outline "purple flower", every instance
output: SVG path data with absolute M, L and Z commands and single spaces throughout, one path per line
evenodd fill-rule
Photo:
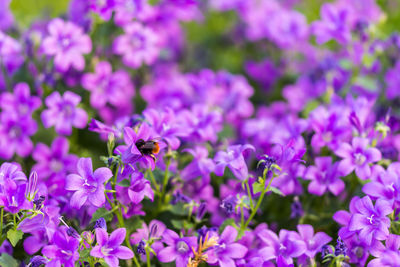
M 189 181 L 194 179 L 200 176 L 205 180 L 209 180 L 209 176 L 211 172 L 215 170 L 215 164 L 213 160 L 208 157 L 208 152 L 207 148 L 201 146 L 197 146 L 192 149 L 185 149 L 184 151 L 188 152 L 193 156 L 193 160 L 180 172 L 181 176 L 185 181 Z
M 96 0 L 89 0 L 90 4 L 89 5 L 90 8 L 93 12 L 98 14 L 102 19 L 107 21 L 111 18 L 113 10 L 117 1 L 118 0 L 104 0 L 100 1 Z
M 149 180 L 145 179 L 143 174 L 140 172 L 133 172 L 131 175 L 130 187 L 118 187 L 117 191 L 119 195 L 126 194 L 127 194 L 129 198 L 129 202 L 133 204 L 139 204 L 144 198 L 146 196 L 153 201 L 154 197 L 154 192 L 152 188 L 151 189 L 151 184 Z
M 2 65 L 5 67 L 6 73 L 7 74 L 11 74 L 15 72 L 23 63 L 24 59 L 22 55 L 22 48 L 21 44 L 14 39 L 0 31 L 0 57 L 2 61 Z M 3 21 L 2 18 L 0 21 Z
M 137 22 L 132 22 L 124 27 L 125 34 L 116 38 L 113 45 L 113 49 L 114 53 L 123 56 L 122 60 L 124 64 L 130 67 L 134 68 L 138 68 L 144 63 L 150 66 L 156 60 L 159 54 L 160 50 L 158 35 L 152 29 L 141 24 Z
M 372 260 L 368 263 L 368 267 L 392 266 L 396 266 L 392 263 L 396 263 L 400 262 L 400 251 L 399 253 L 400 245 L 400 235 L 390 234 L 389 235 L 386 240 L 385 244 L 386 246 L 381 245 L 379 249 L 371 251 L 372 256 L 377 257 L 377 258 Z
M 17 185 L 14 181 L 9 179 L 4 182 L 4 191 L 0 193 L 0 206 L 3 206 L 5 211 L 15 214 L 22 210 L 32 208 L 32 204 L 27 200 L 25 195 L 26 191 L 27 185 L 26 183 Z
M 227 152 L 222 151 L 218 151 L 214 159 L 216 163 L 215 172 L 218 176 L 223 176 L 225 168 L 228 166 L 229 168 L 235 176 L 237 178 L 240 180 L 244 180 L 248 178 L 248 170 L 243 154 L 247 150 L 251 150 L 255 151 L 255 148 L 251 145 L 248 144 L 244 145 L 235 145 L 227 147 Z
M 29 137 L 33 135 L 37 130 L 37 126 L 36 121 L 31 118 L 30 116 L 20 117 L 14 112 L 3 112 L 0 116 L 0 157 L 7 159 L 10 159 L 15 153 L 23 158 L 27 156 L 32 152 L 33 144 Z
M 371 174 L 371 168 L 369 164 L 379 161 L 381 158 L 381 154 L 379 150 L 372 147 L 368 147 L 369 143 L 369 139 L 358 137 L 354 137 L 352 141 L 352 145 L 346 143 L 342 143 L 336 151 L 335 149 L 335 154 L 343 158 L 340 162 L 338 167 L 340 172 L 345 176 L 349 174 L 354 170 L 359 178 L 364 180 L 369 178 Z
M 320 13 L 321 13 L 321 20 L 317 21 L 312 24 L 312 32 L 316 35 L 316 39 L 318 44 L 322 44 L 332 39 L 335 40 L 341 44 L 345 44 L 351 40 L 351 34 L 349 22 L 350 16 L 350 10 L 346 6 L 342 5 L 337 5 L 329 3 L 326 3 L 322 5 Z
M 108 236 L 107 231 L 102 228 L 96 228 L 96 237 L 97 245 L 91 250 L 90 255 L 97 258 L 104 258 L 105 262 L 111 267 L 119 267 L 119 259 L 131 259 L 134 255 L 132 251 L 127 247 L 121 245 L 124 241 L 126 234 L 126 228 L 121 228 L 117 229 Z
M 298 240 L 303 240 L 306 245 L 306 250 L 304 253 L 307 257 L 312 258 L 314 258 L 317 253 L 321 251 L 321 248 L 332 240 L 332 238 L 326 234 L 322 232 L 319 232 L 314 235 L 314 230 L 312 226 L 310 225 L 306 225 L 300 224 L 296 226 L 299 234 L 299 236 Z
M 62 265 L 66 267 L 74 267 L 76 262 L 79 258 L 79 254 L 78 250 L 79 244 L 79 240 L 75 238 L 71 237 L 67 234 L 67 227 L 61 226 L 59 230 L 55 232 L 53 239 L 52 245 L 45 246 L 42 250 L 44 256 L 50 259 L 48 266 L 60 266 Z
M 13 93 L 6 92 L 1 95 L 0 104 L 1 108 L 8 112 L 14 112 L 21 116 L 29 116 L 41 105 L 41 101 L 39 97 L 33 96 L 30 95 L 30 89 L 27 83 L 18 83 L 14 88 Z
M 0 1 L 0 31 L 5 31 L 9 29 L 13 24 L 14 22 L 14 18 L 12 13 L 9 7 L 11 0 L 2 0 L 4 1 Z
M 207 253 L 209 257 L 208 258 L 207 262 L 213 264 L 217 263 L 221 266 L 235 266 L 234 260 L 237 259 L 243 258 L 246 254 L 248 250 L 246 247 L 239 243 L 235 242 L 237 235 L 237 231 L 233 226 L 228 225 L 221 234 L 218 240 L 218 244 L 214 247 Z
M 135 18 L 137 18 L 146 17 L 151 9 L 150 5 L 144 0 L 118 0 L 115 6 L 115 15 L 114 20 L 116 25 L 121 26 L 123 26 L 129 23 Z
M 400 79 L 399 75 L 400 71 L 400 61 L 397 61 L 396 65 L 392 68 L 387 71 L 385 75 L 385 79 L 384 79 L 387 86 L 386 89 L 386 95 L 388 99 L 393 99 L 400 96 L 400 93 L 398 89 L 400 85 Z
M 83 70 L 85 66 L 85 60 L 83 56 L 91 51 L 92 45 L 90 37 L 83 33 L 82 28 L 69 21 L 66 22 L 58 18 L 54 18 L 48 25 L 48 29 L 49 35 L 43 40 L 42 47 L 43 53 L 50 56 L 54 56 L 54 64 L 60 71 L 65 72 L 71 67 L 72 67 L 79 71 Z
M 168 245 L 157 253 L 157 257 L 160 262 L 171 262 L 175 261 L 177 267 L 186 267 L 187 263 L 188 263 L 189 257 L 193 257 L 193 249 L 196 250 L 197 248 L 197 238 L 193 236 L 194 237 L 181 237 L 172 230 L 167 229 L 164 233 L 162 237 L 162 241 Z
M 0 186 L 4 187 L 4 185 L 5 181 L 10 180 L 14 181 L 16 183 L 26 183 L 27 179 L 25 174 L 21 171 L 21 167 L 17 164 L 16 163 L 12 163 L 4 162 L 0 167 Z M 1 191 L 1 187 L 0 188 L 0 192 Z
M 159 251 L 164 248 L 164 247 L 161 241 L 160 241 L 162 238 L 166 229 L 166 226 L 161 222 L 157 220 L 153 220 L 149 223 L 148 227 L 145 223 L 142 223 L 142 228 L 137 229 L 135 233 L 134 233 L 130 236 L 130 240 L 132 244 L 140 244 L 140 242 L 153 240 L 155 242 L 151 244 L 151 248 L 158 254 Z M 142 257 L 143 261 L 146 257 Z
M 87 123 L 88 117 L 86 113 L 83 109 L 77 107 L 81 100 L 81 97 L 67 90 L 62 97 L 58 91 L 54 92 L 46 98 L 45 102 L 48 108 L 48 109 L 42 112 L 41 117 L 44 127 L 47 128 L 54 126 L 57 133 L 65 135 L 70 135 L 72 132 L 72 127 L 80 128 L 84 128 Z
M 43 265 L 46 265 L 48 261 L 47 259 L 41 256 L 34 256 L 30 261 L 29 266 L 32 267 L 39 267 Z
M 136 133 L 131 127 L 124 127 L 124 141 L 126 145 L 121 145 L 116 148 L 117 152 L 122 155 L 122 162 L 129 164 L 133 164 L 137 162 L 141 162 L 143 166 L 147 168 L 150 167 L 153 171 L 155 167 L 155 162 L 153 158 L 154 153 L 143 153 L 138 149 L 138 145 L 144 142 L 152 140 L 151 136 L 151 132 L 150 128 L 147 123 L 142 123 Z M 160 146 L 162 143 L 156 142 Z
M 79 174 L 72 174 L 68 175 L 65 188 L 70 191 L 75 191 L 71 198 L 70 203 L 71 207 L 76 208 L 81 208 L 85 203 L 89 202 L 93 205 L 97 207 L 101 207 L 105 203 L 105 199 L 104 190 L 105 190 L 104 183 L 106 181 L 113 176 L 111 170 L 105 167 L 99 168 L 93 172 L 92 167 L 92 160 L 89 158 L 80 158 L 77 164 L 77 170 Z
M 365 241 L 366 245 L 370 245 L 374 239 L 381 240 L 385 240 L 389 233 L 390 219 L 386 216 L 392 212 L 392 206 L 389 202 L 379 199 L 376 202 L 375 207 L 370 198 L 367 196 L 363 198 L 358 200 L 355 204 L 358 210 L 356 213 L 353 213 L 349 224 L 349 231 L 359 231 L 359 237 L 361 241 Z
M 50 183 L 63 183 L 60 186 L 64 187 L 65 176 L 70 173 L 76 171 L 76 164 L 78 160 L 77 156 L 72 154 L 68 154 L 69 147 L 68 140 L 63 137 L 58 137 L 54 139 L 51 148 L 42 143 L 38 143 L 35 148 L 32 157 L 37 163 L 31 168 L 38 173 L 39 177 L 43 180 L 48 178 Z
M 307 248 L 306 244 L 303 240 L 299 240 L 296 232 L 284 230 L 285 229 L 280 230 L 279 237 L 274 233 L 270 230 L 266 230 L 259 231 L 258 236 L 265 245 L 259 252 L 262 257 L 264 261 L 276 260 L 276 262 L 282 264 L 282 267 L 293 263 L 293 258 L 298 257 L 306 252 Z
M 82 86 L 86 89 L 91 92 L 90 99 L 91 105 L 96 108 L 102 108 L 108 103 L 117 107 L 123 103 L 130 103 L 135 93 L 134 87 L 130 80 L 129 74 L 123 70 L 119 70 L 113 73 L 111 64 L 106 61 L 100 61 L 95 68 L 95 73 L 88 73 L 82 76 Z
M 332 164 L 332 157 L 319 157 L 315 159 L 315 166 L 311 166 L 307 168 L 305 175 L 305 179 L 312 180 L 308 187 L 309 192 L 320 196 L 324 194 L 328 190 L 336 196 L 342 192 L 345 187 L 344 182 L 340 178 L 340 174 L 338 171 L 338 163 Z

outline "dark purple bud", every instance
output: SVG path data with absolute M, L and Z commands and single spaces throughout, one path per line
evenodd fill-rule
M 216 232 L 216 233 L 218 232 L 218 228 L 216 227 L 207 228 L 207 227 L 203 225 L 200 229 L 197 230 L 198 236 L 199 234 L 198 239 L 199 242 L 201 236 L 204 241 L 204 239 L 207 233 L 212 232 Z
M 31 258 L 29 265 L 31 267 L 38 267 L 47 263 L 48 262 L 44 257 L 40 256 L 33 256 L 35 257 Z
M 137 253 L 140 254 L 144 255 L 146 254 L 145 245 L 146 245 L 144 241 L 142 240 L 141 240 L 138 245 L 137 249 Z
M 332 254 L 332 250 L 331 246 L 327 245 L 324 245 L 321 249 L 321 257 L 322 259 L 326 257 L 328 254 Z
M 204 216 L 206 212 L 206 203 L 204 202 L 202 202 L 198 208 L 196 218 L 198 219 L 196 220 L 201 220 Z
M 223 208 L 227 215 L 230 215 L 235 212 L 235 208 L 237 203 L 236 202 L 236 198 L 231 196 L 226 198 L 222 201 L 220 207 Z
M 362 127 L 359 119 L 357 115 L 356 115 L 354 111 L 349 115 L 349 120 L 352 125 L 356 128 L 359 133 L 362 133 Z
M 78 232 L 72 227 L 68 227 L 67 231 L 67 235 L 77 239 L 80 239 L 81 238 Z
M 180 202 L 187 203 L 188 203 L 192 200 L 189 197 L 183 194 L 179 191 L 177 191 L 173 196 L 172 201 L 171 199 L 171 204 L 174 205 L 175 205 Z
M 35 204 L 35 209 L 38 210 L 40 210 L 45 199 L 45 196 L 40 196 L 39 198 L 33 201 L 34 206 Z
M 291 205 L 291 213 L 290 218 L 292 218 L 292 219 L 301 217 L 305 214 L 304 213 L 301 202 L 300 202 L 298 197 L 297 196 L 294 198 L 294 202 Z
M 337 244 L 335 248 L 335 256 L 337 256 L 341 255 L 346 256 L 347 254 L 347 248 L 343 241 L 340 237 L 338 237 L 337 242 Z
M 107 230 L 107 225 L 105 219 L 101 217 L 102 218 L 98 218 L 100 219 L 96 220 L 94 227 L 94 229 L 98 228 L 102 228 L 106 230 Z

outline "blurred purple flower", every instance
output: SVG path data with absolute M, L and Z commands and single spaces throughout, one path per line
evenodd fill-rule
M 100 1 L 96 0 L 89 0 L 90 4 L 89 5 L 90 9 L 95 13 L 99 15 L 102 19 L 107 21 L 111 18 L 112 14 L 113 11 L 116 4 L 117 0 L 104 0 Z
M 111 64 L 106 61 L 100 61 L 95 68 L 95 73 L 88 73 L 83 75 L 82 80 L 82 86 L 86 89 L 91 92 L 90 99 L 91 105 L 96 108 L 103 108 L 108 102 L 114 106 L 118 106 L 124 103 L 130 103 L 135 93 L 134 87 L 130 80 L 129 74 L 123 70 L 119 70 L 113 73 Z
M 240 180 L 244 180 L 248 178 L 248 169 L 243 154 L 247 150 L 251 150 L 255 151 L 255 148 L 251 145 L 247 144 L 245 145 L 235 145 L 227 147 L 227 152 L 223 151 L 218 151 L 214 158 L 215 164 L 216 162 L 215 173 L 219 176 L 223 176 L 225 168 L 228 167 L 236 177 Z
M 24 83 L 18 83 L 14 88 L 12 93 L 6 92 L 1 95 L 0 101 L 0 105 L 5 111 L 10 112 L 14 112 L 21 116 L 30 116 L 34 111 L 40 107 L 41 101 L 39 97 L 30 95 L 30 89 L 28 84 Z
M 344 182 L 340 178 L 340 174 L 338 170 L 338 162 L 332 164 L 332 157 L 317 157 L 315 160 L 315 166 L 308 167 L 305 173 L 305 179 L 312 180 L 308 187 L 309 192 L 320 196 L 324 194 L 328 190 L 336 196 L 344 190 L 345 186 Z
M 322 247 L 328 243 L 333 239 L 325 233 L 323 232 L 319 232 L 314 234 L 314 230 L 312 226 L 304 224 L 300 224 L 296 226 L 299 234 L 299 236 L 298 240 L 303 240 L 306 245 L 306 250 L 303 254 L 310 258 L 314 258 L 316 254 L 320 252 Z
M 156 220 L 152 220 L 147 227 L 146 223 L 142 223 L 142 227 L 136 230 L 130 237 L 130 242 L 133 244 L 138 244 L 144 240 L 146 241 L 153 240 L 154 240 L 154 243 L 152 243 L 151 248 L 158 254 L 159 251 L 164 248 L 164 244 L 160 241 L 162 238 L 166 229 L 166 226 L 160 221 Z M 143 256 L 142 258 L 143 262 L 145 260 L 145 256 Z
M 386 89 L 386 97 L 389 99 L 393 99 L 400 96 L 400 93 L 398 89 L 400 86 L 400 60 L 398 61 L 397 61 L 394 67 L 387 70 L 386 74 L 385 75 L 385 79 L 384 79 L 387 86 Z
M 10 159 L 15 153 L 20 156 L 24 157 L 28 156 L 31 152 L 33 148 L 33 144 L 29 137 L 33 135 L 37 130 L 37 126 L 36 121 L 31 118 L 31 116 L 19 117 L 16 113 L 12 112 L 2 112 L 0 115 L 0 157 L 6 159 Z
M 127 194 L 129 198 L 129 202 L 133 204 L 136 204 L 141 203 L 145 196 L 149 198 L 149 199 L 153 201 L 154 199 L 154 192 L 151 186 L 151 184 L 149 180 L 145 179 L 143 174 L 140 172 L 136 172 L 136 171 L 131 174 L 130 186 L 128 187 L 119 187 L 117 184 L 117 194 L 120 195 Z
M 107 231 L 102 228 L 98 228 L 94 231 L 96 231 L 96 237 L 97 245 L 92 248 L 90 255 L 97 258 L 104 258 L 105 262 L 111 267 L 119 267 L 119 259 L 131 259 L 134 255 L 132 251 L 127 247 L 120 245 L 124 242 L 126 234 L 126 228 L 119 228 L 114 231 L 108 236 Z
M 111 170 L 105 167 L 98 168 L 93 173 L 92 164 L 92 160 L 89 158 L 80 158 L 77 164 L 77 170 L 79 174 L 72 174 L 68 175 L 65 188 L 70 191 L 75 191 L 71 198 L 70 203 L 71 207 L 77 208 L 81 208 L 85 203 L 89 202 L 93 205 L 97 207 L 101 207 L 105 202 L 105 197 L 104 192 L 105 188 L 104 184 L 107 180 L 113 176 Z
M 202 180 L 206 181 L 210 179 L 209 178 L 210 173 L 214 171 L 215 167 L 215 163 L 212 159 L 208 158 L 208 151 L 206 147 L 201 146 L 197 146 L 192 149 L 185 149 L 184 151 L 188 152 L 193 156 L 193 160 L 180 172 L 181 177 L 186 181 L 192 180 L 198 177 L 202 177 Z
M 65 135 L 70 135 L 72 132 L 72 127 L 80 128 L 84 128 L 86 126 L 88 118 L 87 113 L 82 109 L 77 107 L 81 100 L 81 97 L 78 95 L 67 90 L 62 97 L 57 90 L 50 95 L 46 98 L 45 102 L 48 109 L 42 112 L 41 117 L 44 127 L 47 128 L 54 126 L 57 133 Z
M 342 159 L 339 163 L 339 171 L 345 176 L 349 175 L 354 169 L 358 178 L 365 180 L 370 178 L 371 172 L 371 168 L 369 164 L 379 161 L 381 159 L 381 155 L 380 151 L 376 148 L 372 147 L 368 147 L 370 142 L 367 138 L 354 137 L 352 141 L 352 145 L 345 143 L 341 143 L 337 150 L 334 151 L 336 155 L 340 156 Z
M 90 37 L 83 32 L 82 28 L 69 21 L 66 22 L 58 18 L 54 18 L 48 25 L 48 29 L 49 35 L 43 40 L 42 47 L 43 53 L 50 56 L 54 56 L 54 63 L 57 69 L 65 73 L 70 67 L 72 67 L 79 71 L 83 70 L 85 66 L 85 61 L 83 54 L 91 53 L 92 45 Z
M 156 60 L 160 52 L 160 47 L 159 43 L 158 36 L 154 30 L 137 22 L 132 22 L 124 27 L 125 34 L 120 36 L 116 38 L 113 45 L 113 49 L 114 53 L 122 56 L 122 60 L 124 64 L 132 68 L 136 68 L 140 67 L 144 63 L 150 66 Z
M 11 0 L 2 0 L 4 1 L 0 1 L 0 31 L 5 31 L 9 29 L 14 23 L 14 18 L 12 13 L 9 7 L 9 5 L 11 2 Z

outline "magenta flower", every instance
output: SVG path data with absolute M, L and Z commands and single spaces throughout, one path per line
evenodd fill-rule
M 336 196 L 344 190 L 345 186 L 344 182 L 340 178 L 340 174 L 338 171 L 338 163 L 332 164 L 332 157 L 319 157 L 315 159 L 315 166 L 308 167 L 305 173 L 305 179 L 312 180 L 308 187 L 308 191 L 313 194 L 321 196 L 328 190 Z
M 143 200 L 145 196 L 149 198 L 149 199 L 153 201 L 154 197 L 154 192 L 152 188 L 151 189 L 151 184 L 149 180 L 145 179 L 143 174 L 140 172 L 135 171 L 131 175 L 130 187 L 117 187 L 117 192 L 118 196 L 127 195 L 129 199 L 128 202 L 134 204 L 139 204 Z
M 0 56 L 2 63 L 6 70 L 5 74 L 11 74 L 15 72 L 23 63 L 24 59 L 22 55 L 22 47 L 20 43 L 16 40 L 0 31 Z M 0 19 L 1 22 L 4 19 Z
M 22 210 L 32 208 L 32 203 L 28 202 L 26 198 L 26 193 L 27 185 L 26 183 L 22 184 L 17 184 L 9 179 L 4 182 L 4 191 L 0 193 L 0 206 L 3 206 L 5 211 L 15 214 Z
M 9 7 L 11 0 L 2 0 L 4 1 L 0 1 L 0 31 L 5 31 L 10 28 L 13 24 L 14 22 L 14 18 L 12 13 Z
M 45 102 L 48 108 L 48 109 L 42 112 L 41 117 L 44 127 L 47 128 L 54 126 L 57 133 L 65 135 L 70 135 L 72 132 L 72 127 L 80 128 L 84 128 L 87 123 L 88 117 L 86 113 L 83 109 L 77 107 L 81 100 L 81 97 L 69 91 L 65 92 L 62 98 L 60 94 L 57 90 L 56 92 L 54 92 L 46 98 Z
M 122 60 L 124 64 L 130 67 L 134 68 L 138 68 L 144 63 L 150 66 L 156 60 L 158 56 L 160 51 L 160 47 L 159 43 L 158 36 L 151 28 L 144 26 L 137 22 L 132 22 L 124 27 L 125 34 L 116 38 L 113 45 L 113 49 L 114 53 L 122 56 Z
M 400 75 L 399 77 L 400 69 L 400 61 L 397 61 L 396 65 L 392 68 L 388 69 L 385 75 L 385 79 L 384 80 L 387 85 L 386 91 L 386 95 L 388 99 L 393 99 L 400 96 L 400 93 L 398 89 L 400 86 Z
M 80 27 L 69 21 L 66 22 L 58 18 L 51 21 L 48 25 L 48 29 L 49 35 L 43 40 L 42 47 L 43 53 L 50 56 L 54 56 L 54 63 L 57 68 L 58 69 L 63 72 L 67 71 L 71 67 L 72 67 L 79 71 L 83 70 L 85 66 L 85 61 L 83 54 L 90 53 L 92 46 L 91 39 L 83 31 Z
M 387 216 L 389 214 L 393 211 L 392 206 L 389 202 L 379 199 L 376 202 L 374 206 L 370 198 L 367 196 L 363 198 L 358 200 L 355 204 L 358 209 L 358 212 L 353 213 L 349 224 L 349 231 L 360 231 L 359 236 L 360 240 L 365 242 L 368 246 L 375 240 L 385 240 L 389 234 L 390 220 Z
M 102 108 L 108 103 L 117 107 L 123 103 L 130 103 L 131 99 L 135 93 L 134 87 L 130 80 L 129 74 L 125 70 L 120 70 L 113 73 L 111 63 L 104 61 L 97 63 L 95 69 L 95 73 L 88 73 L 82 76 L 82 86 L 86 89 L 91 92 L 90 99 L 91 105 L 96 108 Z
M 54 192 L 54 191 L 49 189 L 59 189 L 64 190 L 65 186 L 66 177 L 67 175 L 76 171 L 76 164 L 78 160 L 77 156 L 72 154 L 68 154 L 69 147 L 68 140 L 63 137 L 58 137 L 52 142 L 51 148 L 42 143 L 38 143 L 35 148 L 33 152 L 32 157 L 37 163 L 31 168 L 36 171 L 41 180 L 47 180 L 46 184 L 47 183 L 49 191 Z M 62 191 L 63 193 L 66 191 Z
M 1 108 L 2 108 L 8 112 L 14 112 L 21 116 L 30 116 L 36 109 L 40 107 L 41 101 L 39 97 L 30 95 L 30 89 L 27 83 L 18 83 L 14 88 L 13 93 L 6 92 L 1 95 L 0 104 Z
M 216 163 L 215 172 L 218 176 L 223 176 L 225 168 L 228 166 L 229 168 L 235 176 L 237 178 L 240 180 L 244 180 L 248 178 L 248 170 L 243 154 L 247 150 L 256 150 L 252 145 L 247 144 L 245 145 L 235 145 L 227 147 L 227 152 L 222 151 L 218 151 L 214 159 Z
M 77 168 L 78 174 L 72 174 L 68 175 L 65 188 L 70 191 L 75 191 L 71 198 L 70 203 L 71 207 L 76 208 L 81 208 L 84 204 L 88 202 L 97 207 L 101 207 L 105 203 L 105 199 L 104 190 L 105 190 L 104 183 L 106 181 L 113 176 L 111 170 L 105 167 L 99 168 L 93 172 L 92 167 L 92 160 L 89 158 L 80 158 L 77 164 Z
M 371 168 L 369 164 L 379 161 L 381 158 L 381 152 L 377 148 L 369 147 L 369 140 L 365 138 L 358 137 L 354 137 L 352 141 L 352 145 L 346 143 L 342 143 L 336 151 L 335 149 L 335 154 L 343 158 L 340 162 L 338 167 L 340 172 L 345 176 L 349 174 L 354 170 L 359 178 L 365 180 L 370 178 L 371 172 Z
M 194 179 L 201 176 L 204 180 L 209 180 L 210 174 L 215 168 L 215 164 L 213 160 L 208 157 L 208 149 L 202 146 L 197 146 L 192 149 L 183 150 L 189 153 L 193 156 L 193 160 L 181 171 L 181 176 L 185 181 L 189 181 Z
M 177 267 L 186 267 L 188 263 L 189 257 L 193 257 L 193 252 L 192 248 L 196 250 L 197 246 L 197 238 L 193 236 L 194 237 L 180 237 L 178 234 L 171 230 L 167 229 L 164 233 L 162 237 L 162 241 L 168 245 L 157 253 L 157 257 L 160 262 L 171 262 L 175 261 Z
M 105 262 L 111 267 L 119 267 L 119 259 L 131 259 L 134 255 L 132 251 L 127 247 L 120 245 L 124 242 L 126 234 L 126 228 L 121 228 L 117 229 L 108 236 L 107 231 L 102 228 L 96 228 L 96 237 L 97 245 L 91 249 L 90 255 L 97 258 L 104 258 Z
M 164 248 L 164 244 L 160 241 L 166 229 L 166 226 L 160 221 L 156 220 L 152 220 L 147 227 L 146 223 L 142 223 L 142 228 L 137 229 L 135 233 L 133 233 L 130 237 L 130 242 L 133 244 L 138 245 L 142 240 L 142 242 L 151 240 L 155 243 L 152 243 L 151 248 L 155 251 L 157 255 L 160 250 Z M 145 257 L 146 256 L 142 255 L 142 260 L 145 261 Z
M 298 239 L 298 234 L 292 231 L 282 229 L 279 233 L 279 238 L 275 233 L 270 230 L 265 229 L 259 232 L 258 236 L 265 245 L 259 252 L 262 257 L 264 261 L 276 260 L 278 266 L 286 266 L 293 263 L 293 258 L 298 257 L 306 252 L 307 247 L 304 241 Z
M 111 18 L 113 10 L 115 6 L 116 2 L 118 2 L 118 0 L 104 0 L 100 1 L 96 0 L 89 0 L 89 6 L 90 8 L 93 12 L 98 14 L 102 19 L 107 21 Z
M 217 263 L 221 266 L 235 266 L 235 259 L 239 259 L 244 257 L 248 250 L 244 245 L 235 242 L 237 235 L 237 231 L 233 226 L 228 225 L 221 234 L 218 240 L 218 245 L 212 248 L 207 255 L 209 256 L 207 262 L 211 264 Z
M 37 130 L 37 126 L 36 121 L 29 116 L 21 117 L 17 114 L 13 112 L 3 112 L 0 116 L 0 157 L 6 159 L 10 159 L 15 153 L 20 156 L 24 157 L 28 156 L 31 152 L 33 148 L 33 144 L 30 138 Z
M 79 244 L 79 240 L 75 238 L 68 235 L 67 232 L 67 227 L 61 226 L 59 230 L 55 232 L 53 239 L 53 244 L 46 246 L 42 249 L 42 254 L 50 260 L 47 266 L 60 266 L 62 265 L 66 267 L 74 267 L 76 262 L 79 258 L 79 254 L 78 250 Z

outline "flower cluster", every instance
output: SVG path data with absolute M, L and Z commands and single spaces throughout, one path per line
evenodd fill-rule
M 314 1 L 310 0 L 73 0 L 56 16 L 23 22 L 18 15 L 19 7 L 9 0 L 0 1 L 0 266 L 91 266 L 162 266 L 195 267 L 208 265 L 229 267 L 266 266 L 399 266 L 400 258 L 400 89 L 400 34 L 393 31 L 393 25 L 398 25 L 399 1 L 357 0 Z M 57 1 L 42 0 L 55 6 Z

